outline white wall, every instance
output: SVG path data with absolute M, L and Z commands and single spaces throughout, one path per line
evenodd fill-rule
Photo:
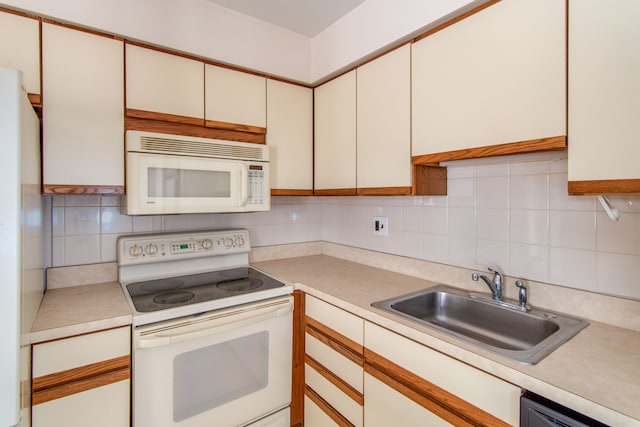
M 161 46 L 249 69 L 280 76 L 296 81 L 309 82 L 310 40 L 306 37 L 221 7 L 206 0 L 4 0 L 2 5 L 46 16 L 56 20 L 75 24 L 122 36 L 127 38 Z
M 403 0 L 399 1 L 385 0 L 367 0 L 334 24 L 311 40 L 311 81 L 315 82 L 357 63 L 361 58 L 370 57 L 389 45 L 393 45 L 398 40 L 405 40 L 420 33 L 425 27 L 462 7 L 486 2 L 486 0 Z
M 129 217 L 119 213 L 119 198 L 90 196 L 54 196 L 52 211 L 52 242 L 53 266 L 115 261 L 115 242 L 118 235 L 145 232 L 180 231 L 211 228 L 244 227 L 249 229 L 253 247 L 322 240 L 409 257 L 486 271 L 487 266 L 499 266 L 507 275 L 596 292 L 640 299 L 640 286 L 636 283 L 640 273 L 640 197 L 611 197 L 612 202 L 623 214 L 618 222 L 611 222 L 593 197 L 567 197 L 567 154 L 561 153 L 551 159 L 529 156 L 489 163 L 472 164 L 462 163 L 449 167 L 448 197 L 273 197 L 271 212 L 243 214 L 212 214 L 145 217 Z M 389 220 L 389 235 L 385 237 L 372 235 L 371 216 L 387 216 Z
M 312 39 L 219 6 L 206 0 L 5 0 L 0 5 L 30 12 L 57 20 L 87 27 L 229 64 L 304 83 L 313 83 L 356 63 L 385 47 L 416 33 L 426 26 L 463 6 L 486 2 L 486 0 L 367 0 L 329 28 Z

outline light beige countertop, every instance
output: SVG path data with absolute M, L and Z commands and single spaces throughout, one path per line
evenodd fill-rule
M 132 324 L 132 314 L 119 282 L 107 282 L 98 284 L 48 289 L 45 294 L 30 334 L 31 344 L 36 343 L 128 325 Z
M 589 326 L 536 365 L 525 365 L 481 349 L 449 335 L 371 307 L 370 303 L 439 284 L 418 278 L 325 255 L 313 255 L 293 258 L 254 262 L 252 265 L 280 279 L 293 283 L 299 289 L 450 356 L 613 426 L 640 426 L 640 332 L 590 320 Z

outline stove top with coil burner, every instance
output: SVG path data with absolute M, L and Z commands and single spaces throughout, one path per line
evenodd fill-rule
M 250 248 L 248 231 L 243 229 L 126 236 L 119 237 L 117 246 L 119 280 L 132 310 L 134 326 L 142 325 L 187 316 L 198 315 L 205 312 L 277 297 L 292 293 L 294 287 L 280 281 L 249 266 L 248 255 Z

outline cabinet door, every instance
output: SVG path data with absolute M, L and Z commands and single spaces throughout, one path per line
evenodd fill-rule
M 366 427 L 379 427 L 398 426 L 409 427 L 413 426 L 418 427 L 426 426 L 435 427 L 453 426 L 452 425 L 399 392 L 369 374 L 365 374 L 364 382 L 366 391 L 364 411 L 364 416 Z
M 130 412 L 130 327 L 121 327 L 114 329 L 37 344 L 33 346 L 32 417 L 32 427 L 84 426 L 129 427 Z
M 457 420 L 471 417 L 481 424 L 488 423 L 495 425 L 519 425 L 519 410 L 520 388 L 500 379 L 374 324 L 365 321 L 365 368 L 366 372 L 380 378 L 389 378 L 392 385 L 394 378 L 402 377 L 398 388 L 407 388 L 410 395 L 414 395 L 435 413 L 445 419 Z M 442 414 L 437 402 L 450 402 L 455 411 L 446 410 Z M 369 391 L 365 383 L 365 413 Z M 424 389 L 427 399 L 419 399 Z M 414 390 L 408 385 L 415 385 Z
M 570 141 L 568 166 L 569 192 L 575 194 L 627 193 L 640 192 L 640 123 L 640 86 L 637 79 L 640 74 L 640 3 L 633 0 L 618 0 L 611 2 L 603 2 L 595 0 L 582 0 L 569 2 L 569 135 Z
M 31 95 L 41 95 L 40 80 L 40 38 L 39 21 L 33 18 L 25 17 L 6 12 L 0 12 L 0 66 L 19 69 L 23 72 L 23 83 L 27 92 Z
M 57 193 L 59 187 L 83 187 L 84 193 L 122 193 L 124 184 L 124 116 L 123 41 L 46 23 L 42 24 L 43 106 L 43 182 L 45 192 Z
M 521 143 L 500 153 L 520 152 L 566 147 L 566 47 L 565 1 L 553 0 L 510 0 L 497 3 L 419 41 L 412 45 L 412 152 L 414 156 L 514 143 Z M 485 150 L 469 153 L 459 152 L 440 160 L 496 155 L 496 150 Z
M 356 71 L 354 70 L 316 88 L 314 92 L 314 100 L 315 166 L 315 193 L 321 195 L 356 195 Z
M 270 148 L 271 180 L 272 194 L 279 195 L 312 195 L 313 187 L 313 93 L 312 89 L 269 79 L 267 83 L 267 143 Z
M 264 133 L 266 125 L 266 78 L 217 66 L 205 64 L 205 118 L 209 127 L 220 127 Z
M 159 116 L 142 116 L 149 118 L 155 118 L 189 124 L 204 125 L 204 63 L 183 57 L 133 45 L 126 44 L 126 98 L 127 114 L 133 116 L 150 112 L 160 114 Z
M 410 194 L 411 189 L 410 94 L 410 68 L 411 64 L 410 45 L 407 44 L 357 69 L 357 180 L 358 194 Z M 387 188 L 386 192 L 380 188 Z

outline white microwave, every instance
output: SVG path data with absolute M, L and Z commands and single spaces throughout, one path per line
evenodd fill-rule
M 266 211 L 270 209 L 269 153 L 266 145 L 138 131 L 126 131 L 126 195 L 122 204 L 122 212 L 129 215 L 150 215 L 202 213 Z

